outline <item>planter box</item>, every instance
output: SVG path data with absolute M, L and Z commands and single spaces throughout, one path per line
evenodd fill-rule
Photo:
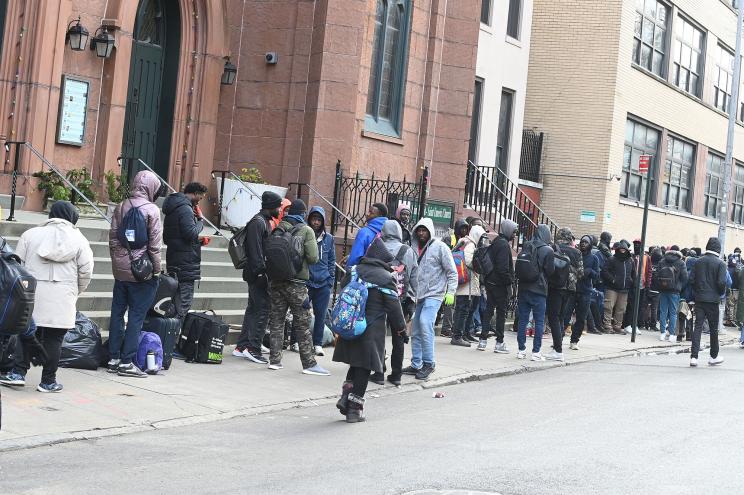
M 78 209 L 81 218 L 92 218 L 99 219 L 102 217 L 88 204 L 85 202 L 73 205 Z M 45 212 L 49 212 L 51 207 L 56 201 L 52 199 L 47 199 L 45 205 Z M 99 203 L 95 205 L 104 213 L 108 213 L 109 205 Z M 113 207 L 117 206 L 114 203 Z
M 244 227 L 251 218 L 261 210 L 261 195 L 266 191 L 271 191 L 284 198 L 287 192 L 287 188 L 277 186 L 261 184 L 248 184 L 258 196 L 258 198 L 244 186 L 240 181 L 226 178 L 224 186 L 224 199 L 222 203 L 222 224 L 229 227 L 238 228 Z M 219 196 L 222 178 L 215 178 L 217 188 L 216 190 Z

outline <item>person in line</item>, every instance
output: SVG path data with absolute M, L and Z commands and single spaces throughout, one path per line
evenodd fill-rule
M 281 196 L 271 191 L 265 191 L 262 195 L 262 202 L 261 209 L 246 225 L 245 249 L 247 260 L 242 272 L 243 279 L 248 285 L 248 301 L 240 334 L 235 348 L 232 354 L 237 357 L 243 357 L 256 364 L 268 364 L 268 360 L 262 356 L 261 347 L 268 323 L 270 304 L 268 289 L 269 284 L 266 274 L 266 266 L 263 251 L 264 242 L 272 230 L 270 226 L 272 221 L 280 216 Z
M 545 361 L 541 353 L 541 347 L 545 321 L 548 290 L 548 280 L 554 271 L 554 251 L 550 248 L 551 236 L 549 227 L 544 224 L 539 224 L 532 240 L 527 243 L 523 249 L 529 249 L 537 266 L 539 273 L 537 280 L 530 282 L 520 281 L 518 288 L 518 333 L 517 337 L 518 343 L 517 359 L 526 359 L 526 330 L 532 313 L 534 320 L 534 334 L 531 360 L 536 361 Z
M 468 234 L 460 239 L 454 250 L 463 250 L 465 267 L 469 275 L 468 281 L 457 286 L 453 331 L 453 335 L 450 344 L 455 346 L 470 347 L 471 338 L 470 333 L 473 322 L 473 314 L 479 309 L 481 292 L 479 276 L 472 269 L 473 258 L 476 248 L 480 243 L 485 231 L 481 226 L 476 225 L 470 229 Z
M 384 364 L 386 329 L 390 327 L 394 335 L 405 333 L 406 324 L 399 298 L 396 296 L 398 289 L 392 276 L 390 263 L 395 259 L 381 239 L 377 238 L 370 245 L 365 255 L 357 266 L 357 273 L 361 280 L 375 286 L 369 289 L 365 309 L 367 328 L 361 336 L 353 340 L 339 339 L 333 354 L 333 361 L 347 363 L 349 367 L 342 389 L 342 394 L 337 403 L 337 407 L 348 423 L 365 421 L 364 413 L 365 395 L 371 372 L 382 373 Z M 342 285 L 348 284 L 351 278 L 348 271 Z
M 269 232 L 271 232 L 276 228 L 286 215 L 291 205 L 291 201 L 287 198 L 282 198 L 278 211 L 278 216 L 274 217 L 269 220 Z
M 592 253 L 592 239 L 590 235 L 585 235 L 580 239 L 579 248 L 582 258 L 582 266 L 583 270 L 582 275 L 576 285 L 577 300 L 576 307 L 576 318 L 572 329 L 569 348 L 572 350 L 579 350 L 579 343 L 589 311 L 590 301 L 594 282 L 599 278 L 599 263 L 596 257 Z
M 462 238 L 469 234 L 470 226 L 466 219 L 460 219 L 455 222 L 454 229 L 443 236 L 442 241 L 450 250 L 454 249 Z M 453 336 L 454 316 L 455 306 L 442 305 L 440 309 L 442 325 L 440 334 L 441 336 L 450 338 Z
M 677 334 L 684 334 L 685 340 L 691 342 L 694 331 L 695 307 L 695 296 L 693 282 L 693 275 L 694 267 L 702 254 L 702 250 L 698 247 L 690 248 L 690 254 L 685 261 L 688 278 L 688 282 L 683 292 L 682 296 L 688 305 L 689 315 L 681 323 L 682 331 Z
M 680 293 L 687 283 L 687 270 L 678 246 L 674 244 L 665 254 L 660 262 L 656 273 L 659 280 L 659 325 L 660 331 L 659 340 L 673 342 L 677 340 L 676 335 L 678 312 L 680 301 Z
M 727 257 L 727 269 L 732 281 L 731 286 L 727 291 L 727 294 L 725 307 L 724 326 L 734 326 L 734 318 L 738 302 L 740 283 L 738 276 L 739 271 L 743 265 L 742 262 L 741 249 L 737 246 L 732 254 Z
M 583 264 L 581 252 L 573 246 L 575 239 L 572 232 L 569 228 L 562 228 L 557 232 L 556 239 L 555 253 L 568 257 L 569 262 L 568 275 L 565 282 L 548 279 L 548 290 L 546 308 L 547 316 L 551 331 L 553 342 L 553 351 L 546 356 L 547 360 L 563 361 L 562 341 L 564 332 L 564 320 L 567 310 L 570 306 L 571 299 L 575 297 L 578 282 L 583 276 Z
M 604 329 L 611 329 L 611 333 L 624 334 L 621 325 L 627 305 L 629 291 L 634 287 L 635 275 L 635 266 L 631 258 L 630 247 L 628 241 L 622 240 L 614 244 L 615 254 L 609 258 L 601 273 L 601 277 L 606 285 L 604 304 Z
M 207 187 L 197 182 L 192 182 L 185 186 L 183 193 L 177 192 L 170 195 L 166 198 L 163 207 L 164 218 L 163 225 L 163 240 L 168 248 L 166 252 L 166 265 L 169 273 L 175 273 L 178 283 L 178 287 L 174 302 L 176 313 L 182 324 L 192 305 L 194 293 L 194 282 L 201 279 L 201 248 L 209 243 L 209 237 L 199 237 L 204 226 L 203 217 L 199 204 L 208 191 Z
M 727 268 L 725 263 L 720 259 L 721 243 L 716 237 L 712 237 L 707 241 L 705 254 L 695 263 L 692 280 L 695 294 L 696 317 L 691 350 L 690 367 L 696 367 L 698 363 L 701 336 L 705 322 L 707 321 L 710 333 L 710 358 L 707 364 L 714 366 L 722 364 L 725 360 L 719 354 L 718 330 L 719 316 L 719 303 L 726 290 L 727 278 Z
M 601 276 L 603 270 L 608 261 L 611 257 L 612 253 L 609 246 L 612 239 L 612 234 L 608 232 L 602 232 L 599 239 L 593 238 L 595 247 L 592 252 L 597 259 L 600 272 L 600 277 L 595 283 L 595 289 L 593 293 L 593 297 L 590 303 L 590 309 L 595 330 L 599 334 L 609 333 L 610 329 L 604 327 L 604 304 L 606 289 L 605 284 Z
M 45 393 L 62 392 L 63 386 L 56 377 L 63 339 L 67 331 L 75 327 L 76 305 L 79 295 L 86 290 L 90 282 L 94 265 L 93 254 L 88 241 L 76 226 L 79 216 L 77 209 L 69 201 L 57 201 L 51 206 L 48 220 L 22 234 L 18 242 L 15 254 L 19 256 L 28 272 L 36 278 L 37 284 L 34 301 L 33 318 L 36 328 L 35 338 L 31 336 L 22 336 L 17 341 L 13 370 L 0 378 L 0 383 L 18 386 L 25 386 L 25 377 L 31 365 L 32 346 L 40 342 L 46 357 L 37 391 Z
M 649 255 L 641 252 L 641 240 L 636 238 L 633 242 L 633 260 L 635 269 L 635 273 L 639 275 L 641 287 L 639 298 L 639 320 L 641 313 L 640 308 L 644 308 L 647 290 L 651 283 L 651 264 Z M 623 319 L 622 328 L 627 335 L 632 332 L 633 312 L 635 293 L 635 286 L 629 293 L 625 313 Z
M 411 235 L 410 224 L 412 213 L 410 204 L 406 202 L 401 202 L 397 208 L 394 220 L 398 223 L 401 228 L 402 234 L 402 242 L 407 245 L 411 246 Z
M 415 313 L 412 324 L 411 348 L 412 354 L 411 365 L 403 370 L 404 374 L 415 375 L 416 379 L 426 380 L 435 369 L 434 334 L 434 325 L 439 308 L 443 302 L 447 307 L 454 304 L 458 278 L 454 261 L 450 249 L 442 242 L 434 237 L 434 224 L 431 218 L 422 218 L 414 227 L 413 247 L 418 257 L 417 288 L 417 300 Z
M 489 247 L 488 254 L 493 262 L 494 270 L 488 274 L 483 274 L 483 283 L 486 295 L 486 308 L 482 318 L 482 330 L 477 350 L 485 351 L 487 347 L 488 336 L 493 328 L 495 332 L 496 342 L 493 352 L 505 354 L 510 352 L 504 342 L 504 334 L 507 310 L 514 282 L 514 267 L 511 244 L 514 240 L 518 232 L 518 225 L 510 220 L 503 220 L 499 228 L 499 234 Z M 496 324 L 494 329 L 491 323 L 495 312 L 496 314 Z
M 315 233 L 319 258 L 317 262 L 309 266 L 308 295 L 312 305 L 314 318 L 313 333 L 313 343 L 316 356 L 323 356 L 324 352 L 322 347 L 326 316 L 332 291 L 335 284 L 336 260 L 334 237 L 326 231 L 325 226 L 326 217 L 324 208 L 317 206 L 310 209 L 308 217 L 308 223 Z
M 371 205 L 367 213 L 366 218 L 367 222 L 365 226 L 361 228 L 357 234 L 345 267 L 349 268 L 357 264 L 365 254 L 372 241 L 376 238 L 381 231 L 382 227 L 387 219 L 388 211 L 386 206 L 381 203 L 376 203 Z
M 654 331 L 658 330 L 658 325 L 660 292 L 658 284 L 658 271 L 660 263 L 664 256 L 659 248 L 655 247 L 651 252 L 650 256 L 651 276 L 651 281 L 647 290 L 646 305 L 646 320 L 644 325 L 646 329 Z
M 414 249 L 403 242 L 400 224 L 395 220 L 387 220 L 384 225 L 382 231 L 382 241 L 394 259 L 389 263 L 396 269 L 402 266 L 402 285 L 398 287 L 404 316 L 406 323 L 410 322 L 416 307 L 418 262 Z M 405 344 L 409 339 L 405 328 L 401 331 L 394 331 L 391 327 L 392 343 L 392 349 L 390 357 L 390 364 L 391 372 L 386 379 L 394 385 L 400 386 L 402 374 Z M 374 373 L 370 380 L 378 384 L 384 384 L 384 373 Z
M 109 350 L 111 359 L 108 363 L 108 371 L 122 376 L 143 378 L 149 376 L 132 362 L 138 348 L 140 331 L 148 310 L 152 306 L 158 285 L 157 275 L 161 272 L 162 228 L 160 211 L 155 203 L 161 191 L 161 180 L 152 172 L 146 170 L 138 172 L 133 181 L 130 196 L 117 206 L 112 217 L 111 228 L 109 234 L 109 247 L 112 264 L 114 283 L 109 332 Z M 126 215 L 133 208 L 137 208 L 145 220 L 147 232 L 147 243 L 142 248 L 129 250 L 120 240 L 119 230 Z M 149 256 L 153 270 L 153 277 L 144 281 L 137 281 L 132 273 L 131 260 L 138 260 L 144 256 Z M 124 314 L 127 314 L 126 329 L 124 323 Z
M 283 370 L 282 357 L 285 322 L 288 308 L 292 315 L 292 331 L 298 344 L 300 357 L 304 374 L 326 376 L 331 374 L 317 364 L 310 327 L 310 318 L 307 283 L 309 279 L 309 266 L 318 262 L 319 258 L 316 235 L 312 228 L 305 224 L 306 204 L 300 199 L 294 199 L 287 214 L 277 228 L 286 231 L 295 231 L 294 235 L 302 240 L 302 267 L 293 280 L 270 280 L 269 286 L 270 312 L 269 321 L 270 343 L 270 359 L 269 370 Z M 300 229 L 294 229 L 299 225 Z

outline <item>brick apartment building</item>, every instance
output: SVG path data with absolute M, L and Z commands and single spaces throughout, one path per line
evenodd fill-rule
M 639 238 L 645 185 L 650 184 L 653 205 L 649 217 L 649 243 L 704 247 L 707 238 L 717 233 L 717 216 L 722 194 L 722 164 L 726 149 L 727 109 L 731 97 L 736 26 L 736 16 L 731 0 L 605 0 L 598 2 L 571 0 L 535 0 L 525 126 L 546 132 L 541 174 L 543 207 L 559 224 L 571 226 L 577 233 L 611 231 L 618 238 Z M 728 208 L 729 233 L 727 237 L 727 250 L 744 242 L 744 109 L 742 98 L 736 104 L 738 120 L 735 136 L 733 183 Z M 638 173 L 638 157 L 642 154 L 653 155 L 650 181 Z
M 0 63 L 0 141 L 28 141 L 61 170 L 86 167 L 99 185 L 106 171 L 118 171 L 118 156 L 140 156 L 176 187 L 193 180 L 210 183 L 212 169 L 258 167 L 269 183 L 283 185 L 293 181 L 309 182 L 326 195 L 332 192 L 336 161 L 341 160 L 344 172 L 413 179 L 429 166 L 431 190 L 429 197 L 461 203 L 467 157 L 481 0 L 25 0 L 1 2 L 2 56 Z M 20 168 L 19 193 L 27 197 L 26 208 L 41 209 L 41 197 L 30 174 L 43 168 L 39 159 L 24 151 Z M 3 153 L 0 194 L 9 194 L 13 156 Z M 78 19 L 90 36 L 83 51 L 71 50 Z M 114 45 L 109 57 L 100 57 L 89 46 L 96 34 L 100 44 L 112 37 Z M 221 85 L 228 59 L 238 70 L 233 85 Z M 77 95 L 61 98 L 63 92 Z

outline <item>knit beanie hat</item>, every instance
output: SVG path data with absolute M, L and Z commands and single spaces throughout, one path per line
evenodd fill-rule
M 568 243 L 574 240 L 575 239 L 570 229 L 566 227 L 559 229 L 556 236 L 556 241 L 560 241 Z
M 303 200 L 299 199 L 293 200 L 288 212 L 289 215 L 303 215 L 306 213 L 307 209 L 306 205 Z
M 265 191 L 262 195 L 262 206 L 261 204 L 262 209 L 273 209 L 281 207 L 282 198 L 277 194 L 273 192 L 269 191 Z

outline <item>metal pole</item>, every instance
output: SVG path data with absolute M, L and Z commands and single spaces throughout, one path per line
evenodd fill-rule
M 635 343 L 636 339 L 640 302 L 641 281 L 642 273 L 642 268 L 644 257 L 646 241 L 648 214 L 650 198 L 650 194 L 652 186 L 650 179 L 655 172 L 654 165 L 656 157 L 652 155 L 652 163 L 650 164 L 646 179 L 646 189 L 644 203 L 641 238 L 640 253 L 640 257 L 638 263 L 638 272 L 635 277 L 634 288 L 633 314 L 632 327 L 631 342 Z
M 728 115 L 729 119 L 728 124 L 726 154 L 726 158 L 724 166 L 724 175 L 723 196 L 719 211 L 719 225 L 718 236 L 721 246 L 721 255 L 725 262 L 726 256 L 725 242 L 728 217 L 728 204 L 731 187 L 731 179 L 733 167 L 733 154 L 734 136 L 736 121 L 736 112 L 738 104 L 741 75 L 742 33 L 742 26 L 744 22 L 744 0 L 738 0 L 737 34 L 736 37 L 734 67 L 734 76 L 732 96 L 728 103 Z M 723 318 L 719 318 L 719 334 L 723 327 Z M 725 308 L 725 298 L 722 306 Z
M 20 159 L 20 149 L 21 143 L 13 143 L 16 147 L 16 151 L 14 161 L 14 166 L 12 174 L 11 199 L 10 210 L 9 216 L 6 221 L 15 221 L 14 212 L 15 214 L 15 207 L 17 191 L 17 178 L 19 169 Z M 6 153 L 10 151 L 10 143 L 6 143 Z

